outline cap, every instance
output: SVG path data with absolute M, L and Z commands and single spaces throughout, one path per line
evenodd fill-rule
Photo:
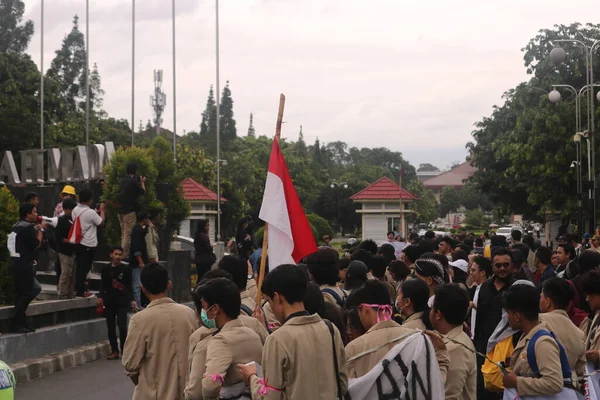
M 584 239 L 589 240 L 591 236 L 589 233 L 585 233 L 584 235 Z
M 600 235 L 594 235 L 592 238 L 592 240 L 600 240 Z
M 322 238 L 322 240 L 330 239 L 332 238 L 328 235 L 324 235 Z
M 76 196 L 76 191 L 74 187 L 70 185 L 65 185 L 62 191 L 61 190 L 61 194 L 66 194 Z
M 367 279 L 368 269 L 367 265 L 363 261 L 357 260 L 352 260 L 348 266 L 346 273 L 346 280 L 350 277 L 355 278 L 361 278 L 365 280 Z
M 468 266 L 468 262 L 462 259 L 458 259 L 458 260 L 450 262 L 449 263 L 450 266 L 457 268 L 466 273 L 467 273 Z

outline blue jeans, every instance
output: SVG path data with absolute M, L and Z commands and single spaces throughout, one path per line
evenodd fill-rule
M 132 268 L 132 280 L 133 296 L 138 308 L 141 308 L 141 270 L 138 266 L 138 268 Z

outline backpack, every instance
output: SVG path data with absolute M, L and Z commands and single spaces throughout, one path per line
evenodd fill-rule
M 343 294 L 344 292 L 344 296 L 342 299 L 339 295 L 339 294 L 332 289 L 328 288 L 326 288 L 321 290 L 322 293 L 326 293 L 332 296 L 335 300 L 339 307 L 343 309 L 345 305 L 345 303 L 347 296 L 346 292 L 342 290 Z
M 488 353 L 483 365 L 482 365 L 481 370 L 483 377 L 485 389 L 492 392 L 502 392 L 504 388 L 502 379 L 503 375 L 501 371 L 494 362 L 502 362 L 506 363 L 510 358 L 514 348 L 512 336 L 509 336 L 495 345 L 493 349 Z M 489 359 L 493 361 L 492 363 Z
M 68 243 L 73 244 L 80 244 L 83 237 L 84 230 L 82 230 L 80 217 L 86 212 L 92 209 L 84 211 L 73 220 L 67 239 L 68 239 Z
M 535 345 L 538 339 L 543 336 L 551 336 L 557 344 L 559 348 L 560 359 L 563 378 L 564 386 L 567 387 L 572 387 L 572 373 L 564 347 L 560 343 L 556 338 L 554 334 L 546 330 L 542 329 L 535 333 L 530 340 L 527 346 L 527 359 L 529 366 L 537 378 L 541 377 L 535 355 Z
M 249 307 L 244 304 L 241 304 L 240 307 L 241 311 L 242 311 L 249 316 L 251 316 L 253 315 L 253 311 Z

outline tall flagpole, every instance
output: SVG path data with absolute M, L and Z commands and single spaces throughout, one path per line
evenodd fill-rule
M 89 78 L 90 80 L 89 57 L 90 50 L 89 45 L 89 0 L 86 0 L 86 146 L 90 145 L 89 144 L 89 123 L 90 101 L 90 85 Z
M 132 57 L 131 74 L 132 72 L 131 81 L 131 131 L 132 129 L 131 138 L 131 145 L 134 146 L 135 116 L 134 118 L 135 113 L 135 0 L 132 0 Z
M 399 195 L 400 217 L 400 222 L 399 233 L 403 239 L 408 240 L 405 236 L 404 221 L 404 216 L 402 198 L 402 167 L 400 167 L 399 176 Z
M 40 67 L 40 140 L 41 150 L 44 150 L 44 0 L 41 0 L 41 34 Z
M 216 19 L 216 115 L 216 150 L 217 184 L 217 241 L 221 242 L 221 212 L 220 201 L 221 197 L 220 190 L 220 164 L 221 166 L 220 157 L 220 84 L 219 45 L 219 0 L 215 0 L 216 14 L 215 13 Z
M 176 111 L 176 37 L 175 14 L 175 0 L 172 0 L 172 28 L 173 52 L 172 56 L 173 68 L 173 159 L 175 164 L 177 160 L 176 139 L 177 136 L 176 121 L 177 116 Z

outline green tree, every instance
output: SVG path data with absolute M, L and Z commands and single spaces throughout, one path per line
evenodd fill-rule
M 440 196 L 439 217 L 445 217 L 449 213 L 457 211 L 461 204 L 460 196 L 458 192 L 455 187 L 451 186 L 447 186 L 442 189 Z
M 78 16 L 74 15 L 72 31 L 64 38 L 60 49 L 56 51 L 56 55 L 51 64 L 50 68 L 47 73 L 47 76 L 60 84 L 60 95 L 65 107 L 64 112 L 74 111 L 78 110 L 80 103 L 85 101 L 86 73 L 86 56 L 85 41 L 83 33 L 79 29 Z
M 20 0 L 0 0 L 0 53 L 16 53 L 21 54 L 25 52 L 32 37 L 34 32 L 34 26 L 32 21 L 28 20 L 23 23 L 23 18 L 25 6 L 24 2 Z
M 97 64 L 95 62 L 90 74 L 90 93 L 93 94 L 93 103 L 91 103 L 91 108 L 92 106 L 94 111 L 104 116 L 106 113 L 102 110 L 103 104 L 103 97 L 105 93 L 101 86 L 101 79 L 98 70 Z
M 200 126 L 200 130 L 198 139 L 202 147 L 211 155 L 216 154 L 216 117 L 216 105 L 213 87 L 211 84 L 205 110 L 202 114 L 202 120 Z
M 406 186 L 406 190 L 418 198 L 417 199 L 410 208 L 412 208 L 415 212 L 407 215 L 407 221 L 410 223 L 428 223 L 435 220 L 438 215 L 438 204 L 434 194 L 431 190 L 425 189 L 423 183 L 418 180 L 413 180 Z
M 423 163 L 421 164 L 420 164 L 418 169 L 416 170 L 419 172 L 435 172 L 439 171 L 439 168 L 438 168 L 433 165 L 429 163 Z
M 12 275 L 8 271 L 9 253 L 6 244 L 8 235 L 12 230 L 12 226 L 18 221 L 19 217 L 18 208 L 19 210 L 19 202 L 5 185 L 0 190 L 0 304 L 13 304 L 14 286 Z
M 229 148 L 232 142 L 237 136 L 236 122 L 234 118 L 233 105 L 233 100 L 231 95 L 231 91 L 229 87 L 229 81 L 227 81 L 222 93 L 220 109 L 220 124 L 221 146 L 225 149 Z
M 298 140 L 296 143 L 296 151 L 299 156 L 303 157 L 307 157 L 308 155 L 308 151 L 304 138 L 302 125 L 301 124 L 300 128 Z
M 468 229 L 472 229 L 472 230 L 476 229 L 487 228 L 489 224 L 489 220 L 485 218 L 483 211 L 479 209 L 474 209 L 472 210 L 468 210 L 465 214 L 465 218 L 464 222 Z
M 323 236 L 326 235 L 333 237 L 334 233 L 331 227 L 329 222 L 324 218 L 316 214 L 307 214 L 307 218 L 309 222 L 317 231 L 317 236 L 316 238 L 318 243 L 321 241 Z
M 247 136 L 254 137 L 256 136 L 255 129 L 253 125 L 253 113 L 250 113 L 249 126 L 247 134 Z

